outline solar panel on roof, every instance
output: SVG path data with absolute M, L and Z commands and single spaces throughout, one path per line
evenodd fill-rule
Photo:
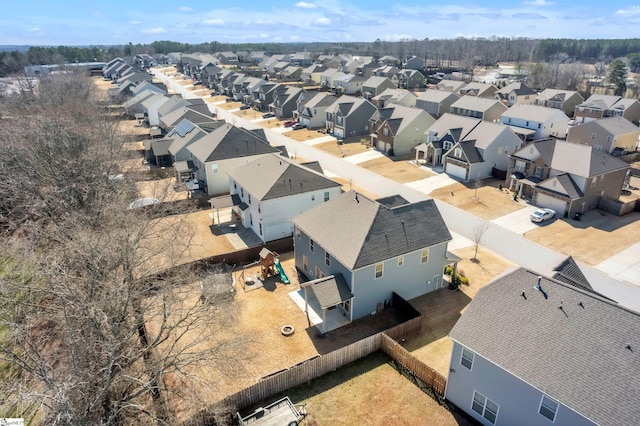
M 187 119 L 183 119 L 174 129 L 170 134 L 170 135 L 177 134 L 181 137 L 183 138 L 190 132 L 195 128 L 195 125 Z

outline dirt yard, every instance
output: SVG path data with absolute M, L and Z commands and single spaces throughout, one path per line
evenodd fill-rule
M 344 143 L 340 145 L 336 142 L 327 142 L 314 145 L 314 148 L 321 150 L 337 157 L 344 157 L 362 153 L 370 149 L 367 145 L 362 144 L 358 142 L 348 143 Z
M 389 157 L 385 156 L 380 158 L 360 163 L 357 165 L 380 175 L 388 178 L 400 183 L 405 183 L 426 178 L 435 175 L 423 168 L 417 167 L 410 163 L 408 156 L 396 157 Z
M 560 218 L 545 226 L 541 226 L 534 230 L 526 233 L 526 237 L 556 251 L 572 256 L 577 260 L 592 265 L 596 265 L 626 248 L 640 241 L 640 212 L 633 212 L 622 217 L 618 217 L 600 210 L 593 210 L 584 214 L 580 221 Z
M 476 189 L 474 183 L 465 184 L 459 183 L 451 185 L 432 191 L 430 196 L 457 207 L 465 211 L 487 220 L 491 220 L 524 208 L 526 205 L 523 201 L 517 202 L 513 201 L 511 193 L 505 189 L 499 190 L 499 186 L 503 181 L 492 179 L 482 181 L 482 185 Z
M 319 132 L 315 130 L 308 129 L 304 128 L 306 129 L 293 130 L 283 133 L 284 135 L 289 137 L 297 141 L 301 142 L 325 136 L 327 134 Z
M 176 192 L 173 188 L 175 183 L 175 178 L 172 177 L 163 179 L 135 182 L 139 198 L 155 198 L 163 202 L 170 202 L 178 200 L 182 200 L 187 198 L 187 192 L 185 191 Z
M 361 187 L 357 185 L 352 184 L 346 179 L 338 177 L 332 177 L 333 180 L 342 184 L 342 190 L 345 192 L 351 190 L 357 191 L 359 193 L 371 199 L 376 199 L 380 198 L 380 196 Z

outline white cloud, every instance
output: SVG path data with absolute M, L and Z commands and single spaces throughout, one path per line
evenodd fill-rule
M 27 30 L 30 32 L 36 32 L 41 30 L 42 29 L 38 27 L 34 27 Z
M 149 34 L 161 34 L 166 32 L 167 31 L 163 28 L 161 27 L 158 27 L 154 28 L 150 28 L 141 30 L 142 33 Z
M 640 14 L 640 6 L 633 6 L 627 9 L 620 9 L 615 12 L 616 15 L 620 15 L 632 17 Z
M 553 5 L 556 3 L 552 1 L 542 0 L 532 0 L 530 1 L 526 1 L 523 3 L 527 5 L 538 6 L 546 6 Z
M 203 20 L 202 23 L 206 25 L 224 25 L 224 21 L 221 19 L 206 19 L 208 20 Z
M 295 3 L 296 8 L 297 7 L 302 8 L 313 9 L 317 7 L 315 4 L 302 1 Z
M 128 22 L 130 25 L 138 25 L 142 22 L 136 20 L 133 20 Z
M 314 24 L 317 25 L 326 26 L 331 25 L 332 22 L 330 18 L 324 17 L 323 18 L 319 18 L 313 21 Z
M 183 12 L 191 12 L 192 10 L 192 8 L 188 6 L 183 6 L 179 7 L 179 10 Z

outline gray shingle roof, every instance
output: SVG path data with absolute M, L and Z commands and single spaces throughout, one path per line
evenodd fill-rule
M 520 379 L 600 425 L 626 425 L 637 424 L 640 413 L 638 398 L 640 386 L 640 315 L 592 294 L 552 279 L 542 278 L 541 287 L 547 297 L 533 287 L 537 281 L 537 273 L 521 268 L 480 289 L 450 333 L 450 337 Z
M 259 200 L 267 200 L 314 191 L 336 187 L 341 187 L 340 183 L 334 181 L 312 169 L 296 163 L 278 154 L 273 154 L 262 157 L 239 167 L 229 172 L 230 177 L 238 183 Z
M 389 207 L 353 191 L 349 191 L 335 198 L 313 208 L 293 218 L 295 225 L 316 242 L 347 268 L 356 269 L 451 240 L 451 236 L 433 200 L 429 200 Z
M 350 291 L 342 274 L 336 274 L 306 282 L 300 285 L 301 288 L 309 287 L 318 300 L 322 309 L 326 309 L 339 304 L 353 298 L 353 294 Z
M 212 132 L 189 145 L 188 150 L 202 162 L 219 161 L 234 158 L 273 153 L 279 153 L 278 149 L 269 145 L 268 141 L 254 132 L 228 124 L 225 124 Z
M 550 164 L 552 168 L 583 177 L 590 177 L 628 168 L 629 164 L 600 150 L 597 150 L 588 145 L 577 144 L 563 141 L 556 141 L 553 158 Z
M 573 257 L 569 256 L 553 269 L 554 274 L 552 278 L 564 283 L 572 285 L 584 291 L 592 293 L 609 300 L 613 300 L 595 291 L 583 273 Z
M 472 140 L 470 141 L 466 141 L 460 142 L 460 146 L 469 164 L 473 164 L 480 163 L 484 161 L 478 150 L 475 145 L 477 141 Z

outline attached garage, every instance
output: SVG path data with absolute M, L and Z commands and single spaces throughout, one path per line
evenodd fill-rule
M 541 192 L 537 192 L 534 204 L 539 207 L 552 209 L 556 212 L 558 216 L 562 217 L 567 210 L 567 201 L 564 199 L 557 198 Z
M 456 177 L 465 181 L 467 180 L 467 169 L 463 167 L 447 162 L 445 164 L 445 173 L 446 173 L 451 176 Z

